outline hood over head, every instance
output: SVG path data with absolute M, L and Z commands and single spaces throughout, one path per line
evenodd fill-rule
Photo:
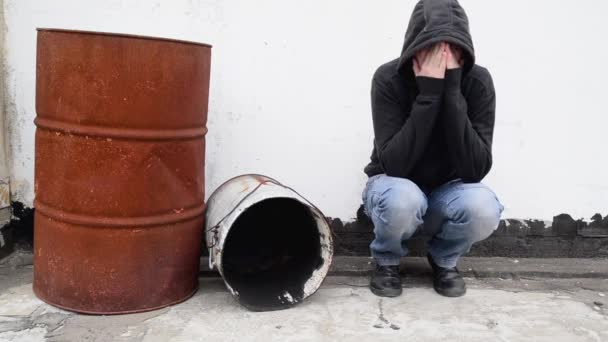
M 409 73 L 413 76 L 412 65 L 412 59 L 418 51 L 436 43 L 443 41 L 457 45 L 463 49 L 465 62 L 463 68 L 465 73 L 471 69 L 475 61 L 474 49 L 471 34 L 470 36 L 468 18 L 464 10 L 460 5 L 458 0 L 420 0 L 416 5 L 411 16 L 409 24 L 406 32 L 404 44 L 398 66 L 400 72 Z

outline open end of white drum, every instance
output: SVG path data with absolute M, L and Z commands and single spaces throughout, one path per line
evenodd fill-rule
M 325 262 L 322 257 L 319 227 L 309 208 L 298 200 L 287 198 L 272 198 L 257 203 L 242 213 L 232 226 L 226 238 L 223 251 L 222 264 L 224 279 L 237 295 L 241 304 L 252 310 L 261 311 L 282 309 L 300 302 L 311 293 L 305 293 L 305 284 L 311 279 L 314 271 L 322 267 Z

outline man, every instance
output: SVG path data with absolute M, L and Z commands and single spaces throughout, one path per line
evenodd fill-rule
M 457 0 L 421 0 L 415 7 L 408 26 L 401 57 L 379 67 L 373 78 L 371 96 L 375 141 L 370 164 L 364 169 L 369 178 L 363 197 L 365 211 L 374 223 L 375 238 L 369 247 L 377 265 L 370 284 L 371 291 L 379 296 L 394 297 L 403 293 L 399 271 L 400 258 L 407 254 L 406 241 L 416 233 L 430 236 L 428 259 L 432 267 L 434 288 L 439 294 L 450 297 L 465 295 L 466 286 L 456 267 L 460 257 L 468 252 L 473 244 L 486 238 L 497 228 L 503 208 L 493 191 L 480 182 L 490 170 L 492 162 L 491 148 L 495 115 L 495 94 L 491 76 L 485 68 L 475 65 L 473 44 L 469 31 L 467 16 Z

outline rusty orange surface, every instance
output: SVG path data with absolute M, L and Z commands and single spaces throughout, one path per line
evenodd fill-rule
M 196 291 L 203 224 L 205 145 L 211 49 L 210 45 L 166 39 L 91 32 L 39 29 L 37 45 L 35 189 L 34 291 L 44 301 L 72 311 L 99 314 L 129 313 L 152 310 L 185 300 Z

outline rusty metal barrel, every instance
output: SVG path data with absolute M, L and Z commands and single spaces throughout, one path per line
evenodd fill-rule
M 198 287 L 198 274 L 203 228 L 205 141 L 209 87 L 211 46 L 198 43 L 128 35 L 49 29 L 39 29 L 37 44 L 35 175 L 34 291 L 39 298 L 55 306 L 78 312 L 94 314 L 119 314 L 153 310 L 183 301 L 195 293 Z

